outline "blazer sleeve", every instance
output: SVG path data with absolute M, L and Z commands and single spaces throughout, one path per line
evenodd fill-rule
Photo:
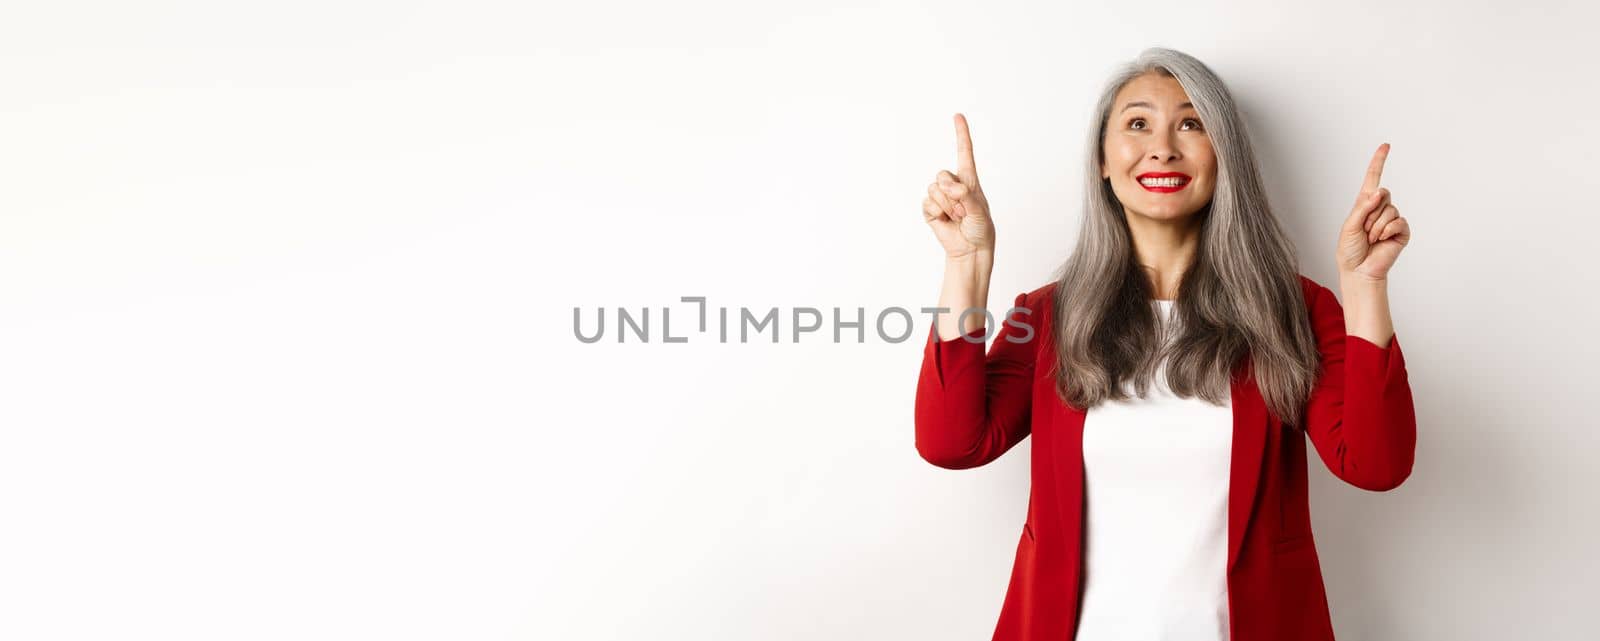
M 1323 366 L 1306 411 L 1306 432 L 1327 468 L 1346 483 L 1372 491 L 1386 491 L 1399 486 L 1412 472 L 1416 441 L 1416 423 L 1412 396 L 1399 337 L 1395 334 L 1387 347 L 1381 347 L 1364 338 L 1346 334 L 1342 307 L 1331 290 L 1319 284 L 1315 289 L 1311 315 Z
M 981 466 L 994 460 L 1029 435 L 1035 357 L 1039 334 L 1037 310 L 1025 310 L 1027 293 L 1017 295 L 1007 322 L 1003 322 L 986 356 L 983 339 L 986 327 L 977 329 L 963 336 L 940 342 L 936 326 L 930 330 L 923 357 L 916 396 L 915 415 L 915 443 L 918 453 L 928 462 L 947 469 L 963 469 Z

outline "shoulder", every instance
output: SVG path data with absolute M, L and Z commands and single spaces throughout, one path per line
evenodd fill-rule
M 1343 309 L 1338 299 L 1331 289 L 1301 274 L 1300 279 L 1307 309 L 1307 317 L 1320 348 L 1325 351 L 1335 342 L 1343 336 L 1345 331 Z
M 1320 284 L 1303 274 L 1298 274 L 1299 281 L 1303 292 L 1308 303 L 1313 300 L 1315 296 L 1319 294 L 1321 289 L 1326 289 Z
M 1015 343 L 1031 343 L 1038 347 L 1044 343 L 1033 338 L 1050 333 L 1040 330 L 1052 325 L 1053 297 L 1057 283 L 1051 282 L 1016 295 L 1004 310 L 1001 331 L 1002 335 L 1025 331 L 1025 337 L 1020 340 L 1008 340 Z
M 1330 289 L 1303 274 L 1298 274 L 1303 294 L 1303 300 L 1309 312 L 1315 314 L 1319 308 L 1325 307 L 1325 301 L 1329 299 L 1337 300 Z
M 1026 308 L 1037 311 L 1047 309 L 1054 299 L 1055 292 L 1059 282 L 1051 281 L 1031 290 L 1018 294 L 1015 299 L 1016 306 Z M 1297 274 L 1302 289 L 1303 301 L 1309 309 L 1315 309 L 1325 296 L 1329 297 L 1333 296 L 1332 290 L 1303 274 Z
M 1027 314 L 1036 317 L 1049 312 L 1053 307 L 1054 294 L 1057 287 L 1057 282 L 1051 281 L 1032 290 L 1018 294 L 1015 298 L 1013 307 L 1028 310 Z
M 1297 274 L 1303 294 L 1302 300 L 1310 314 L 1314 316 L 1319 312 L 1326 313 L 1338 307 L 1337 299 L 1330 289 L 1304 274 Z M 1013 308 L 1027 309 L 1030 316 L 1053 311 L 1054 299 L 1059 282 L 1051 281 L 1029 291 L 1018 294 L 1014 299 Z
M 1051 281 L 1047 283 L 1021 295 L 1026 300 L 1030 302 L 1045 301 L 1051 300 L 1058 285 L 1057 281 Z

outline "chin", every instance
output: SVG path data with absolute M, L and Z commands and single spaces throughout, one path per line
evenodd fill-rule
M 1154 208 L 1143 210 L 1147 217 L 1166 220 L 1171 219 L 1179 219 L 1189 217 L 1198 211 L 1198 208 L 1193 208 L 1173 206 L 1165 206 L 1167 207 Z

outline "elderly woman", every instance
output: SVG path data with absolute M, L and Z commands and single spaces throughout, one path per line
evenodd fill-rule
M 916 448 L 924 459 L 943 468 L 983 466 L 1032 434 L 1030 497 L 994 640 L 1312 641 L 1334 639 L 1308 507 L 1306 439 L 1335 476 L 1360 488 L 1382 492 L 1400 485 L 1412 471 L 1416 421 L 1401 348 L 1390 318 L 1385 279 L 1411 232 L 1379 181 L 1389 145 L 1379 145 L 1337 239 L 1336 259 L 1343 306 L 1329 289 L 1298 273 L 1296 251 L 1271 211 L 1244 123 L 1227 88 L 1210 68 L 1182 52 L 1152 47 L 1108 81 L 1094 112 L 1085 162 L 1085 210 L 1075 248 L 1053 281 L 1016 297 L 986 354 L 988 289 L 996 234 L 977 172 L 965 118 L 956 114 L 958 168 L 938 173 L 923 204 L 925 219 L 946 252 L 941 308 L 926 344 L 915 406 Z

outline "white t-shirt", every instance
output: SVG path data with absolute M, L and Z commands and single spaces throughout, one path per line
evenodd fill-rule
M 1198 398 L 1178 399 L 1159 374 L 1147 398 L 1108 402 L 1086 412 L 1083 440 L 1086 503 L 1084 590 L 1077 641 L 1226 641 L 1229 637 L 1226 573 L 1228 500 L 1232 431 L 1231 394 L 1221 408 Z M 1161 317 L 1173 322 L 1173 301 L 1152 300 Z

